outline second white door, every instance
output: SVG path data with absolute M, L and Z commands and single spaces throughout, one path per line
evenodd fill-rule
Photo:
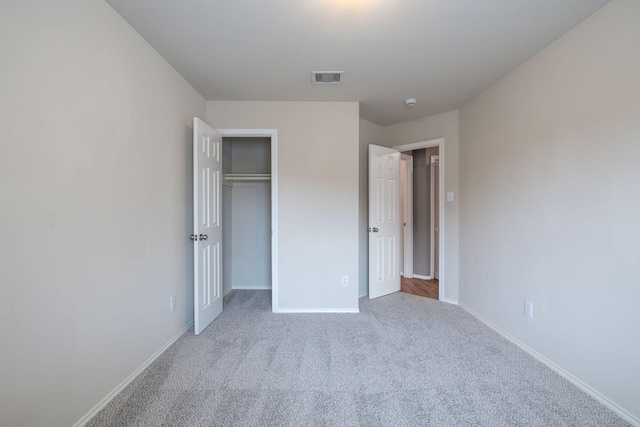
M 400 290 L 400 259 L 399 255 L 401 239 L 400 183 L 400 152 L 394 149 L 369 144 L 369 255 L 369 299 L 377 298 Z

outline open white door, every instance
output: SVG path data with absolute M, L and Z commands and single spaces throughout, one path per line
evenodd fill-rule
M 369 293 L 369 298 L 371 299 L 386 295 L 400 290 L 400 259 L 399 255 L 401 238 L 400 192 L 400 154 L 398 150 L 369 144 Z
M 194 233 L 191 237 L 194 245 L 194 319 L 195 335 L 199 334 L 223 311 L 222 284 L 222 239 L 221 200 L 222 138 L 220 134 L 200 119 L 194 117 L 194 133 L 193 146 L 194 162 L 193 166 L 194 212 Z

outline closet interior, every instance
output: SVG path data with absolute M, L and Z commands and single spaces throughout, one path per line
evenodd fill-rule
M 222 144 L 223 152 L 222 172 L 223 176 L 222 206 L 223 210 L 223 278 L 224 294 L 233 289 L 271 289 L 271 137 L 225 137 Z

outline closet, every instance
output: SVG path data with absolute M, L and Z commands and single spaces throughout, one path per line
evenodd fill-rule
M 223 227 L 223 280 L 224 294 L 233 289 L 271 289 L 271 137 L 224 137 L 222 145 L 223 157 L 222 167 L 223 179 L 222 203 L 223 213 L 222 221 Z

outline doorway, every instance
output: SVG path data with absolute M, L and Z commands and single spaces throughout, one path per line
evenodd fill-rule
M 225 293 L 232 289 L 271 289 L 272 312 L 278 311 L 278 238 L 278 218 L 277 214 L 278 198 L 278 145 L 276 129 L 217 129 L 223 139 L 223 170 L 224 174 L 223 203 L 223 232 L 225 240 L 231 245 L 223 244 L 223 287 Z M 260 242 L 256 246 L 250 243 L 254 238 Z M 256 209 L 261 210 L 261 215 L 254 216 Z M 253 278 L 248 277 L 246 272 L 254 272 Z
M 266 137 L 240 138 L 236 137 L 222 137 L 222 169 L 223 173 L 222 202 L 223 250 L 223 295 L 234 289 L 271 290 L 271 192 L 270 183 L 271 179 L 270 138 Z
M 437 299 L 444 300 L 445 291 L 444 262 L 444 205 L 443 201 L 444 187 L 444 138 L 425 141 L 393 147 L 401 152 L 405 156 L 411 156 L 411 166 L 405 181 L 411 184 L 407 194 L 411 195 L 411 201 L 402 200 L 402 207 L 409 206 L 411 213 L 407 218 L 407 228 L 413 228 L 402 236 L 411 233 L 411 238 L 404 240 L 401 246 L 403 250 L 402 258 L 403 262 L 404 277 L 403 286 L 407 289 L 413 289 L 417 286 L 432 297 L 437 286 Z M 412 279 L 410 283 L 405 279 Z M 411 253 L 406 257 L 407 251 Z
M 401 275 L 401 291 L 417 295 L 438 299 L 438 254 L 439 246 L 437 241 L 439 224 L 438 217 L 438 193 L 433 189 L 438 187 L 438 164 L 439 146 L 421 148 L 401 153 L 401 201 L 403 221 L 402 250 L 401 254 L 403 269 Z
M 445 263 L 445 224 L 443 199 L 445 179 L 445 154 L 444 137 L 435 140 L 423 141 L 389 148 L 372 144 L 368 148 L 368 200 L 368 230 L 369 298 L 373 299 L 401 290 L 401 273 L 405 259 L 401 263 L 403 224 L 400 180 L 401 182 L 401 152 L 411 151 L 424 148 L 437 147 L 439 159 L 438 178 L 438 197 L 437 213 L 439 221 L 437 269 L 439 278 L 438 299 L 445 300 L 446 279 L 444 267 Z

